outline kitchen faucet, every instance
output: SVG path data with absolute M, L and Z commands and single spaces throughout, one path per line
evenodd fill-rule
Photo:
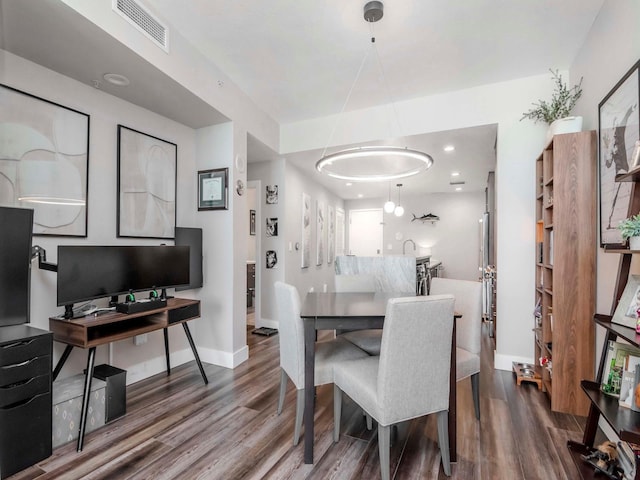
M 405 255 L 405 247 L 407 242 L 411 242 L 413 244 L 413 248 L 414 252 L 416 250 L 416 246 L 415 242 L 411 239 L 408 239 L 403 242 L 403 255 Z

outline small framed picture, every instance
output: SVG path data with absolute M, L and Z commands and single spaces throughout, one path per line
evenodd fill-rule
M 637 323 L 640 316 L 640 275 L 630 275 L 622 296 L 612 318 L 612 322 L 635 329 Z
M 220 168 L 201 171 L 198 172 L 198 210 L 228 210 L 228 168 Z
M 250 218 L 249 231 L 250 235 L 256 235 L 256 210 L 250 210 Z

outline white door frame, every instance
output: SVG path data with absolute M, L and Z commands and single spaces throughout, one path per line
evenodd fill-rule
M 256 247 L 255 264 L 255 294 L 254 298 L 255 302 L 254 307 L 255 323 L 255 327 L 259 329 L 262 325 L 261 308 L 261 283 L 262 261 L 263 256 L 261 254 L 261 229 L 263 222 L 262 223 L 261 203 L 258 197 L 259 197 L 261 190 L 261 180 L 253 180 L 251 181 L 247 181 L 247 188 L 256 188 L 256 202 L 254 206 L 256 211 L 255 226 Z

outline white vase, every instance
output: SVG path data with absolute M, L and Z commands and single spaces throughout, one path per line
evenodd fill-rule
M 640 236 L 636 236 L 632 237 L 629 237 L 629 246 L 631 250 L 640 250 Z
M 570 116 L 568 117 L 560 118 L 551 123 L 547 131 L 547 141 L 550 141 L 554 135 L 567 133 L 571 133 L 580 132 L 582 129 L 583 118 L 580 116 Z

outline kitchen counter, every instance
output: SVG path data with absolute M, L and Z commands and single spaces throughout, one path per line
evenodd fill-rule
M 377 290 L 384 292 L 414 292 L 416 288 L 416 258 L 411 256 L 393 255 L 395 256 L 371 257 L 347 256 L 338 256 L 335 260 L 335 272 L 337 275 L 344 274 L 373 274 L 376 278 Z

